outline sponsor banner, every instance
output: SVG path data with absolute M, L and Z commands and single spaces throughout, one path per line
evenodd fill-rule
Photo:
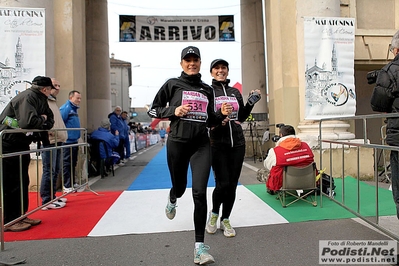
M 306 87 L 305 88 L 305 119 L 310 119 L 315 120 L 325 118 L 330 118 L 348 116 L 354 116 L 356 109 L 356 95 L 354 83 L 354 60 L 355 20 L 351 18 L 333 17 L 304 18 L 304 36 L 305 70 Z
M 397 265 L 397 243 L 393 240 L 319 240 L 319 264 L 331 264 L 338 265 L 336 264 L 353 265 L 357 264 L 368 265 L 380 265 L 384 264 L 393 265 Z
M 234 24 L 234 15 L 216 16 L 138 16 L 120 15 L 120 21 L 119 25 L 120 29 L 120 42 L 196 42 L 194 41 L 207 42 L 235 41 Z
M 14 8 L 0 7 L 0 35 L 2 39 L 0 43 L 0 112 L 3 110 L 10 100 L 20 92 L 30 87 L 30 83 L 36 75 L 45 75 L 45 9 L 41 8 Z

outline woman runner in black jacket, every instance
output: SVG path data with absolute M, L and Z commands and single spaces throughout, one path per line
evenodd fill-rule
M 168 219 L 173 219 L 176 213 L 177 201 L 185 192 L 187 184 L 187 172 L 190 164 L 192 175 L 192 192 L 194 203 L 194 216 L 195 238 L 194 263 L 203 265 L 215 262 L 213 257 L 207 251 L 210 247 L 204 244 L 204 238 L 207 210 L 206 194 L 211 165 L 211 155 L 208 131 L 209 126 L 221 123 L 226 116 L 231 113 L 232 105 L 223 103 L 218 111 L 214 112 L 214 95 L 211 87 L 201 81 L 200 69 L 201 63 L 200 52 L 197 47 L 190 46 L 183 49 L 181 56 L 181 65 L 183 70 L 180 77 L 169 79 L 159 90 L 148 113 L 153 118 L 167 118 L 171 121 L 170 130 L 167 141 L 167 158 L 172 184 L 165 212 Z
M 213 208 L 209 215 L 208 221 L 206 225 L 206 231 L 213 235 L 217 230 L 217 222 L 221 205 L 223 205 L 222 212 L 220 219 L 220 227 L 226 237 L 234 237 L 236 233 L 230 224 L 229 218 L 235 201 L 237 184 L 239 179 L 245 154 L 245 139 L 242 128 L 241 123 L 245 121 L 254 107 L 248 103 L 244 105 L 243 98 L 239 90 L 228 85 L 230 81 L 227 77 L 229 72 L 229 66 L 228 62 L 222 59 L 215 59 L 211 64 L 210 71 L 213 78 L 212 85 L 215 95 L 216 108 L 223 102 L 229 102 L 233 107 L 232 113 L 220 124 L 210 130 L 212 157 L 212 166 L 214 173 L 216 186 L 212 195 Z M 260 95 L 260 90 L 255 91 Z

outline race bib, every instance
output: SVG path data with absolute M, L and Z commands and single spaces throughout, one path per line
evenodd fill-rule
M 220 96 L 215 98 L 216 106 L 216 111 L 221 108 L 223 102 L 230 103 L 232 106 L 232 113 L 228 116 L 230 120 L 237 120 L 238 118 L 239 105 L 236 98 L 235 97 L 225 96 Z
M 208 104 L 209 102 L 207 97 L 201 93 L 193 91 L 183 91 L 182 94 L 182 105 L 188 104 L 190 105 L 190 109 L 188 113 L 180 119 L 187 120 L 201 122 L 206 122 L 208 117 L 207 110 Z

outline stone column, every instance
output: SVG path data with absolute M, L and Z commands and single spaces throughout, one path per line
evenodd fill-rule
M 98 128 L 102 119 L 106 118 L 111 111 L 111 99 L 110 76 L 110 68 L 108 32 L 107 0 L 86 1 L 86 61 L 87 83 L 87 121 L 88 119 L 87 128 L 89 132 Z
M 81 123 L 81 127 L 86 127 L 87 123 L 87 103 L 85 99 L 87 95 L 86 78 L 86 69 L 85 65 L 86 61 L 85 50 L 85 22 L 84 20 L 85 0 L 58 0 L 54 2 L 53 18 L 50 24 L 54 27 L 54 32 L 51 36 L 53 43 L 54 54 L 51 58 L 54 63 L 54 67 L 50 76 L 54 77 L 61 83 L 61 90 L 57 98 L 57 104 L 60 106 L 68 100 L 68 95 L 70 91 L 75 90 L 79 91 L 82 95 L 82 99 L 78 113 Z M 45 49 L 47 53 L 48 48 Z
M 257 122 L 258 121 L 266 121 L 268 112 L 267 103 L 265 55 L 264 30 L 262 8 L 262 0 L 241 0 L 241 41 L 242 45 L 241 49 L 242 63 L 242 84 L 244 101 L 246 100 L 251 90 L 260 89 L 262 93 L 262 98 L 255 106 L 252 112 Z

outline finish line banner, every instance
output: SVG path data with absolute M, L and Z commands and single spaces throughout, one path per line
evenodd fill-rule
M 354 80 L 354 46 L 355 34 L 354 19 L 350 18 L 334 17 L 306 17 L 304 20 L 304 42 L 305 64 L 305 76 L 306 80 L 305 95 L 305 119 L 311 119 L 316 120 L 324 118 L 330 118 L 348 116 L 354 116 L 356 109 L 356 98 Z
M 138 16 L 120 15 L 120 42 L 191 42 L 195 41 L 204 42 L 212 42 L 235 41 L 234 28 L 234 15 L 216 16 Z

